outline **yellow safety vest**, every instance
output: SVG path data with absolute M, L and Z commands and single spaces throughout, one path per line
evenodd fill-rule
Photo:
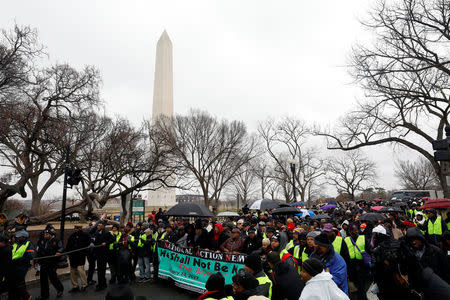
M 144 246 L 144 242 L 143 244 L 142 240 L 145 241 L 147 240 L 147 236 L 144 232 L 144 234 L 141 234 L 139 237 L 138 247 L 142 247 Z
M 280 259 L 282 259 L 285 254 L 289 252 L 285 249 L 283 249 L 280 253 Z
M 13 246 L 12 251 L 12 260 L 14 260 L 22 258 L 26 251 L 30 242 L 28 240 L 26 243 L 22 245 L 18 248 L 18 244 L 16 242 Z
M 297 260 L 301 257 L 299 257 L 300 253 L 300 245 L 298 245 L 294 247 L 293 255 Z
M 267 238 L 267 237 L 266 233 L 263 233 L 263 238 Z
M 116 237 L 116 241 L 114 242 L 118 243 L 122 234 L 121 233 L 121 232 L 116 233 L 118 234 L 114 234 L 111 230 L 110 232 L 111 234 Z M 114 243 L 111 243 L 109 246 L 109 250 L 114 250 Z
M 428 234 L 431 235 L 442 235 L 442 227 L 441 218 L 442 217 L 438 216 L 433 224 L 430 219 L 428 222 Z
M 359 235 L 356 242 L 355 242 L 358 247 L 360 251 L 358 251 L 351 241 L 351 237 L 347 237 L 343 240 L 346 242 L 348 248 L 350 259 L 354 259 L 361 260 L 363 259 L 362 256 L 361 252 L 364 252 L 365 250 L 365 236 L 363 235 Z
M 272 282 L 266 274 L 264 274 L 264 276 L 255 278 L 258 280 L 259 284 L 260 285 L 264 285 L 268 283 L 270 284 L 269 287 L 269 291 L 268 298 L 271 299 L 272 295 Z
M 302 262 L 307 261 L 305 260 L 309 259 L 309 256 L 306 252 L 306 248 L 308 247 L 305 247 L 302 253 Z
M 285 249 L 286 250 L 288 250 L 292 248 L 293 246 L 294 248 L 294 242 L 292 239 L 290 242 L 286 244 Z
M 340 254 L 341 249 L 342 245 L 342 239 L 343 241 L 342 237 L 338 236 L 336 236 L 336 237 L 332 244 L 335 251 L 336 252 Z
M 447 225 L 447 229 L 450 230 L 450 222 L 448 222 Z
M 159 238 L 158 240 L 158 232 L 157 232 L 153 234 L 153 238 L 155 241 L 155 243 L 152 248 L 152 251 L 155 251 L 156 249 L 156 241 L 164 239 L 164 238 L 166 234 L 166 232 L 163 232 L 163 233 Z

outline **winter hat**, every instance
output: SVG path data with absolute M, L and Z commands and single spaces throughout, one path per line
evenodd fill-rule
M 267 256 L 267 261 L 274 265 L 282 260 L 280 258 L 280 253 L 276 251 L 274 251 L 270 252 Z
M 275 239 L 279 241 L 280 241 L 281 235 L 279 233 L 275 233 L 271 238 L 271 239 Z
M 254 271 L 254 273 L 257 273 L 262 270 L 262 267 L 261 260 L 260 256 L 254 255 L 248 255 L 245 259 L 245 265 Z
M 307 235 L 307 237 L 311 237 L 314 238 L 322 233 L 319 231 L 311 231 L 313 232 L 309 232 Z
M 315 258 L 309 258 L 302 263 L 302 266 L 303 270 L 313 277 L 322 272 L 323 270 L 323 265 L 321 261 Z
M 210 276 L 207 281 L 205 287 L 207 291 L 222 291 L 224 288 L 225 284 L 225 280 L 221 273 L 217 273 L 210 275 Z
M 271 227 L 268 227 L 266 230 L 266 232 L 270 232 L 275 233 L 276 232 L 275 228 Z
M 323 230 L 324 231 L 329 232 L 333 231 L 333 225 L 330 223 L 326 223 L 325 225 L 324 223 Z
M 119 230 L 120 228 L 119 224 L 114 224 L 113 223 L 112 228 L 115 228 Z
M 112 285 L 110 289 L 108 291 L 105 297 L 105 300 L 132 300 L 134 299 L 134 295 L 132 291 L 128 286 L 124 285 Z
M 377 233 L 385 235 L 387 234 L 386 229 L 381 225 L 376 226 L 373 230 L 372 233 Z
M 302 229 L 304 228 L 295 228 L 293 231 L 293 233 L 300 235 L 304 230 Z
M 233 283 L 237 283 L 237 284 L 242 286 L 245 290 L 255 289 L 259 284 L 258 280 L 251 274 L 243 270 L 240 270 L 238 274 L 238 275 L 233 276 Z
M 314 238 L 316 244 L 320 246 L 328 247 L 332 244 L 331 243 L 328 236 L 325 232 L 323 232 Z
M 146 227 L 144 228 L 148 228 L 149 227 L 149 223 L 147 222 L 143 222 L 141 226 Z
M 292 222 L 288 224 L 287 227 L 287 228 L 291 230 L 295 228 L 295 224 Z
M 367 226 L 366 223 L 362 223 L 360 226 L 360 228 L 362 231 L 365 230 L 366 226 Z

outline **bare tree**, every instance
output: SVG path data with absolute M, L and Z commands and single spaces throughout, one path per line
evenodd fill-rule
M 295 179 L 297 192 L 302 202 L 309 199 L 308 193 L 310 185 L 313 185 L 317 180 L 325 174 L 324 167 L 324 161 L 320 158 L 316 149 L 306 146 L 306 140 L 310 132 L 304 122 L 294 119 L 286 118 L 278 123 L 270 120 L 259 124 L 258 131 L 264 142 L 267 152 L 276 165 L 274 169 L 273 177 L 282 187 L 285 199 L 289 202 L 293 200 L 292 177 L 292 173 L 290 167 L 290 160 L 294 161 L 296 165 Z
M 259 182 L 260 187 L 261 199 L 265 199 L 267 194 L 273 195 L 270 191 L 272 186 L 275 185 L 274 179 L 272 175 L 273 171 L 273 165 L 270 160 L 266 157 L 261 157 L 261 155 L 255 158 L 251 164 L 252 166 L 252 171 L 254 175 Z
M 355 192 L 363 190 L 368 187 L 364 185 L 373 185 L 376 178 L 376 168 L 375 163 L 371 161 L 358 151 L 352 151 L 354 152 L 349 152 L 340 157 L 335 157 L 330 159 L 327 164 L 327 178 L 330 184 L 336 187 L 338 193 L 344 193 L 348 194 L 351 200 L 355 200 Z
M 209 206 L 212 200 L 218 201 L 222 190 L 227 186 L 234 177 L 239 175 L 242 171 L 242 167 L 250 161 L 254 157 L 255 137 L 249 135 L 243 122 L 235 121 L 229 122 L 224 120 L 220 121 L 205 112 L 193 110 L 186 116 L 177 115 L 173 120 L 165 120 L 161 122 L 166 127 L 165 132 L 167 146 L 174 149 L 177 156 L 183 163 L 183 167 L 189 171 L 193 184 L 201 189 L 204 197 L 205 205 Z
M 450 17 L 450 7 L 447 0 L 416 0 L 386 1 L 382 0 L 370 15 L 370 20 L 362 24 L 374 33 L 377 42 L 370 46 L 356 46 L 353 51 L 352 66 L 352 74 L 356 81 L 360 83 L 366 94 L 366 100 L 358 104 L 357 108 L 341 120 L 340 125 L 333 131 L 323 130 L 319 133 L 327 137 L 329 149 L 353 150 L 363 147 L 388 143 L 409 148 L 417 152 L 430 162 L 436 173 L 446 197 L 450 197 L 450 191 L 446 184 L 444 169 L 433 157 L 431 147 L 422 145 L 428 145 L 435 139 L 442 139 L 445 125 L 449 125 L 448 116 L 450 109 L 449 95 L 450 69 L 449 64 L 450 52 L 446 50 L 450 45 L 450 37 L 448 21 Z M 437 127 L 434 130 L 430 129 L 430 124 Z
M 98 93 L 99 77 L 97 70 L 92 67 L 86 67 L 83 71 L 78 71 L 65 64 L 59 64 L 41 69 L 37 68 L 33 60 L 40 52 L 35 32 L 27 28 L 20 28 L 16 27 L 13 33 L 3 32 L 3 39 L 0 43 L 0 81 L 2 85 L 0 89 L 0 160 L 3 167 L 16 172 L 18 179 L 8 183 L 0 182 L 0 210 L 8 198 L 16 194 L 26 197 L 25 186 L 29 180 L 46 171 L 48 165 L 43 162 L 53 155 L 55 150 L 62 147 L 60 135 L 55 134 L 60 126 L 62 120 L 73 121 L 73 114 L 80 111 L 91 109 L 99 103 Z
M 399 181 L 401 185 L 404 189 L 419 190 L 430 188 L 434 188 L 439 185 L 439 180 L 436 175 L 436 173 L 431 163 L 427 160 L 421 157 L 417 160 L 413 162 L 406 160 L 397 160 L 395 168 L 395 174 Z
M 242 170 L 238 171 L 235 177 L 230 180 L 230 186 L 231 194 L 235 197 L 237 196 L 241 200 L 240 205 L 243 206 L 251 199 L 255 196 L 257 191 L 256 182 L 257 179 L 252 169 L 254 167 L 249 163 L 242 167 Z

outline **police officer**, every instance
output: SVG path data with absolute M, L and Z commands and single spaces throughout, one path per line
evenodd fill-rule
M 97 273 L 98 283 L 96 287 L 96 291 L 101 291 L 107 288 L 106 279 L 106 269 L 107 261 L 108 257 L 109 245 L 113 240 L 111 234 L 105 229 L 106 221 L 101 220 L 97 223 L 96 227 L 96 231 L 94 235 L 93 234 L 94 245 L 97 246 L 94 251 L 95 256 L 97 261 Z
M 28 232 L 24 231 L 20 231 L 15 233 L 15 242 L 12 248 L 12 254 L 11 271 L 8 275 L 7 279 L 10 290 L 8 295 L 9 299 L 27 300 L 31 297 L 26 290 L 25 277 L 31 265 L 32 260 L 34 256 L 35 252 L 33 244 L 28 240 L 29 236 Z M 3 237 L 3 242 L 7 245 L 7 239 Z M 2 268 L 8 268 L 8 266 L 2 265 Z
M 36 254 L 36 258 L 52 256 L 48 258 L 39 259 L 39 263 L 41 267 L 40 275 L 40 279 L 41 297 L 37 299 L 49 299 L 49 280 L 57 291 L 57 297 L 61 297 L 63 293 L 64 288 L 60 280 L 58 279 L 56 271 L 57 267 L 56 267 L 59 259 L 58 256 L 60 256 L 63 251 L 63 247 L 61 242 L 55 237 L 53 232 L 45 229 L 43 239 L 38 242 Z

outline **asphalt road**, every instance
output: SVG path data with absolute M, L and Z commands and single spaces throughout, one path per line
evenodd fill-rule
M 147 300 L 160 300 L 190 300 L 197 299 L 198 295 L 186 291 L 176 287 L 169 283 L 160 280 L 158 283 L 137 283 L 130 286 L 133 291 L 135 296 L 145 296 Z M 99 300 L 104 299 L 107 289 L 100 292 L 95 292 L 95 286 L 89 286 L 85 293 L 80 292 L 73 294 L 69 294 L 68 292 L 72 287 L 70 280 L 68 279 L 63 281 L 64 289 L 64 295 L 60 298 L 56 298 L 56 292 L 53 286 L 50 285 L 50 299 L 73 300 Z M 40 296 L 40 289 L 38 284 L 37 286 L 30 288 L 29 291 L 33 298 Z

